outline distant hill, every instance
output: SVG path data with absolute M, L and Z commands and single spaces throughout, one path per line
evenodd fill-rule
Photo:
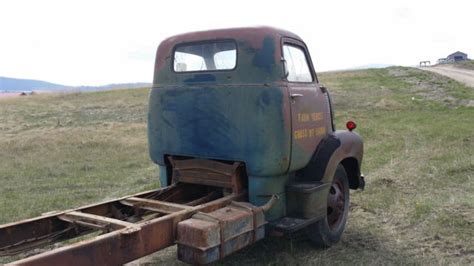
M 69 91 L 73 92 L 80 91 L 96 91 L 117 89 L 134 88 L 138 88 L 151 86 L 151 83 L 131 83 L 111 84 L 100 86 L 70 86 L 52 83 L 40 80 L 22 79 L 4 77 L 0 77 L 0 92 L 12 92 L 35 91 L 48 91 L 65 92 Z
M 0 91 L 16 92 L 27 91 L 39 90 L 58 91 L 66 90 L 72 87 L 63 85 L 42 81 L 38 80 L 24 79 L 20 79 L 4 77 L 0 77 Z
M 348 68 L 347 70 L 359 70 L 363 69 L 380 68 L 385 68 L 393 66 L 394 65 L 388 64 L 366 64 L 368 65 L 357 66 Z
M 97 91 L 108 90 L 123 89 L 138 88 L 151 87 L 151 83 L 143 83 L 137 82 L 139 83 L 129 83 L 111 84 L 100 86 L 84 86 L 72 87 L 72 90 L 87 91 Z

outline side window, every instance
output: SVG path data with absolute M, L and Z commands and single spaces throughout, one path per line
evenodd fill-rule
M 291 82 L 312 82 L 313 78 L 311 74 L 307 59 L 303 49 L 297 46 L 287 44 L 283 44 L 283 55 L 286 62 L 286 69 L 288 72 L 287 80 Z

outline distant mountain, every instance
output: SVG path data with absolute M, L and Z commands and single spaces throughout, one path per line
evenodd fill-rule
M 97 91 L 108 90 L 123 89 L 138 88 L 151 87 L 151 83 L 143 83 L 137 82 L 139 83 L 129 83 L 111 84 L 100 86 L 80 86 L 71 88 L 74 90 L 85 91 Z
M 149 83 L 131 83 L 111 84 L 100 86 L 70 86 L 52 83 L 38 80 L 22 79 L 4 77 L 0 77 L 0 92 L 12 92 L 35 91 L 43 91 L 66 92 L 97 91 L 118 89 L 135 88 L 148 87 L 152 85 Z
M 386 64 L 368 64 L 366 65 L 351 67 L 345 70 L 357 70 L 362 69 L 379 68 L 384 68 L 393 66 L 394 65 Z
M 71 86 L 67 86 L 48 82 L 38 80 L 24 79 L 20 79 L 4 77 L 0 77 L 0 91 L 17 92 L 28 91 L 39 90 L 58 91 L 67 90 Z

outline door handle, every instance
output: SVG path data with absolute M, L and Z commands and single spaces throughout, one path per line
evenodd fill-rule
M 303 97 L 303 94 L 301 94 L 295 93 L 297 94 L 292 94 L 289 96 L 293 99 L 300 97 Z

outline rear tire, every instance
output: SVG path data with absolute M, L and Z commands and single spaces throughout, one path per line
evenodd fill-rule
M 328 195 L 327 206 L 327 214 L 325 218 L 315 223 L 310 225 L 306 228 L 307 234 L 315 246 L 326 248 L 331 246 L 339 241 L 345 228 L 345 225 L 347 220 L 349 208 L 349 185 L 346 171 L 340 163 L 336 170 Z

